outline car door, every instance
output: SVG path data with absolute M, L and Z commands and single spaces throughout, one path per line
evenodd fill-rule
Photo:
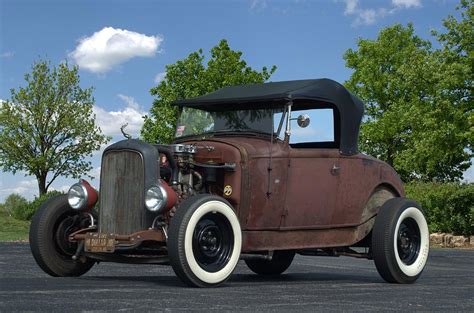
M 290 149 L 290 165 L 288 170 L 287 189 L 284 217 L 281 228 L 286 229 L 296 229 L 329 226 L 331 225 L 333 216 L 337 202 L 337 190 L 339 182 L 339 176 L 337 170 L 339 167 L 338 149 L 300 149 Z
M 247 140 L 245 143 L 252 146 L 247 149 L 249 155 L 248 166 L 249 177 L 247 190 L 249 199 L 249 206 L 248 213 L 243 215 L 244 225 L 245 230 L 279 230 L 285 210 L 286 185 L 288 166 L 288 158 L 289 150 L 288 145 L 284 140 L 284 131 L 280 131 L 280 123 L 283 118 L 282 112 L 274 112 L 274 133 L 279 135 L 272 142 L 262 141 L 258 145 L 255 141 Z
M 307 128 L 298 128 L 297 124 L 292 122 L 290 142 L 289 163 L 287 182 L 287 187 L 284 216 L 280 229 L 299 229 L 322 228 L 333 225 L 333 215 L 336 210 L 339 180 L 340 156 L 334 131 L 334 114 L 332 109 L 314 109 L 294 112 L 296 116 L 307 114 L 311 120 Z

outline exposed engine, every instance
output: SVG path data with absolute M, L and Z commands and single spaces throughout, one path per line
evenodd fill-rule
M 178 196 L 178 203 L 187 198 L 193 195 L 201 193 L 206 193 L 222 195 L 223 190 L 221 185 L 225 171 L 233 171 L 235 168 L 235 163 L 200 163 L 195 160 L 196 155 L 201 148 L 207 151 L 212 151 L 216 148 L 212 146 L 202 146 L 190 144 L 174 144 L 172 145 L 159 145 L 158 148 L 160 152 L 160 176 L 169 183 L 176 192 Z
M 176 162 L 178 174 L 177 185 L 177 192 L 181 199 L 183 199 L 195 194 L 198 193 L 204 192 L 203 187 L 204 187 L 203 178 L 202 174 L 198 172 L 195 168 L 194 163 L 194 156 L 196 152 L 196 146 L 194 145 L 177 144 L 171 146 L 174 158 Z

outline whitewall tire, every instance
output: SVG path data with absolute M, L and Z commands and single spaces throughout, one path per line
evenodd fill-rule
M 372 235 L 372 252 L 375 264 L 379 273 L 386 281 L 394 283 L 412 283 L 418 279 L 422 272 L 427 262 L 429 251 L 429 232 L 427 222 L 419 205 L 414 201 L 408 200 L 404 198 L 394 198 L 387 201 L 381 208 L 377 216 Z
M 182 202 L 171 221 L 169 232 L 168 249 L 171 264 L 178 277 L 186 284 L 197 287 L 213 287 L 225 282 L 231 275 L 239 261 L 242 241 L 240 223 L 230 204 L 222 198 L 214 195 L 203 194 L 192 197 Z

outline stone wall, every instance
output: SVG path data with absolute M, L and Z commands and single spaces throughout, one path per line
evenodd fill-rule
M 452 248 L 474 248 L 474 236 L 467 237 L 463 236 L 456 236 L 452 234 L 446 233 L 431 233 L 430 236 L 430 246 L 436 246 Z

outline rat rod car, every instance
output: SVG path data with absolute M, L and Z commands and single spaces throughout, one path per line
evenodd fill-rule
M 110 262 L 170 264 L 180 280 L 191 286 L 208 287 L 220 284 L 230 277 L 239 259 L 243 259 L 252 272 L 264 275 L 280 275 L 290 266 L 295 254 L 314 256 L 348 256 L 372 259 L 381 277 L 391 283 L 412 283 L 419 277 L 425 265 L 429 250 L 429 235 L 426 221 L 419 204 L 405 198 L 402 183 L 394 170 L 383 162 L 357 151 L 358 133 L 364 110 L 363 103 L 337 82 L 327 79 L 318 79 L 235 86 L 227 87 L 203 96 L 174 102 L 179 112 L 175 142 L 169 145 L 150 144 L 134 139 L 127 139 L 111 145 L 103 151 L 99 193 L 87 181 L 81 180 L 70 188 L 68 194 L 55 197 L 43 203 L 34 216 L 30 231 L 31 251 L 39 266 L 47 273 L 54 276 L 78 276 L 87 272 L 97 262 Z M 308 128 L 311 119 L 317 119 L 319 112 L 326 116 L 313 128 Z M 323 127 L 331 129 L 329 133 L 317 139 Z

